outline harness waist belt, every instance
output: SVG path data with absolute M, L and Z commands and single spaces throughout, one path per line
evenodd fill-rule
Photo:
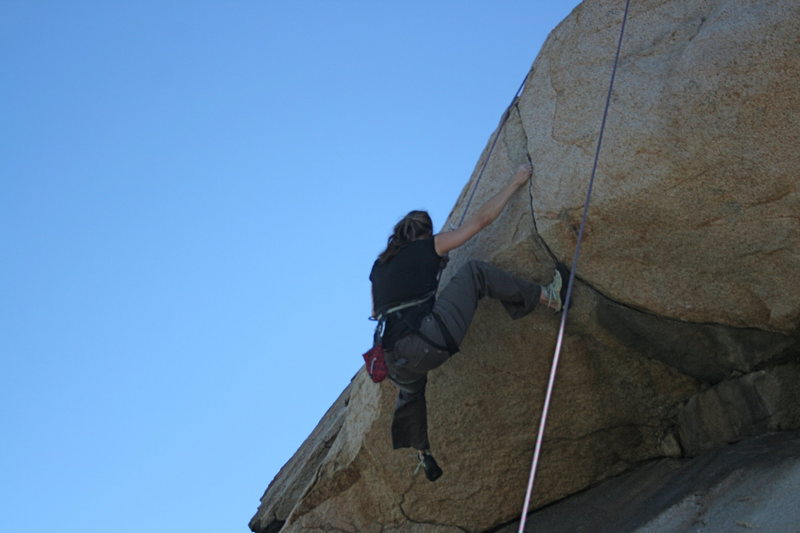
M 402 310 L 422 304 L 428 301 L 435 296 L 436 291 L 432 291 L 432 292 L 420 298 L 400 304 L 396 306 L 390 308 L 383 312 L 378 314 L 374 319 L 380 322 L 386 319 L 388 315 Z

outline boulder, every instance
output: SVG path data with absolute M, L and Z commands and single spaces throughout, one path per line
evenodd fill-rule
M 800 68 L 800 4 L 792 0 L 638 0 L 632 3 L 603 144 L 538 476 L 533 506 L 539 508 L 656 459 L 693 456 L 764 432 L 800 428 L 798 343 L 800 319 L 800 282 L 794 276 L 800 266 L 800 198 L 797 188 L 800 100 L 795 86 Z M 560 317 L 543 309 L 511 322 L 496 301 L 483 301 L 459 354 L 428 376 L 430 442 L 445 473 L 435 484 L 414 473 L 415 462 L 408 451 L 392 451 L 389 428 L 396 392 L 388 381 L 376 386 L 360 371 L 317 428 L 268 488 L 249 527 L 256 532 L 298 531 L 409 532 L 490 531 L 519 517 Z M 499 190 L 521 162 L 532 160 L 536 168 L 528 190 L 517 193 L 497 221 L 453 254 L 442 283 L 470 258 L 485 259 L 520 275 L 548 283 L 555 260 L 569 262 L 573 254 L 622 15 L 622 1 L 586 0 L 552 32 L 534 63 L 522 94 L 492 137 L 499 136 L 493 152 L 483 151 L 477 166 L 488 160 L 482 179 L 472 175 L 448 220 L 455 223 Z
M 620 302 L 651 313 L 694 322 L 707 322 L 789 333 L 796 332 L 800 315 L 800 283 L 787 283 L 800 269 L 800 194 L 797 187 L 797 170 L 800 166 L 800 92 L 797 88 L 800 48 L 795 29 L 800 19 L 800 5 L 790 0 L 675 0 L 671 1 L 633 1 L 606 128 L 582 254 L 581 274 L 594 288 Z M 533 191 L 538 232 L 558 257 L 571 258 L 594 154 L 623 2 L 615 1 L 586 1 L 553 32 L 534 66 L 534 73 L 519 102 L 526 147 L 537 167 Z

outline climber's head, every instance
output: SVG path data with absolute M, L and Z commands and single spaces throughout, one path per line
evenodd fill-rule
M 433 228 L 431 219 L 427 211 L 413 210 L 403 217 L 395 226 L 392 235 L 388 238 L 387 247 L 385 251 L 378 258 L 380 262 L 386 262 L 397 254 L 402 246 L 410 242 L 420 239 L 430 237 L 433 233 Z
M 406 215 L 394 226 L 393 237 L 405 243 L 432 236 L 432 221 L 427 211 L 413 210 Z

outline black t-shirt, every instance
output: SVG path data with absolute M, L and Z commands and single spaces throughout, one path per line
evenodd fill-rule
M 421 298 L 436 290 L 438 274 L 442 259 L 436 252 L 434 244 L 434 237 L 409 242 L 392 258 L 385 263 L 374 262 L 369 278 L 372 283 L 372 294 L 375 313 L 380 313 L 394 306 Z M 409 327 L 402 321 L 393 315 L 388 318 L 383 339 L 385 349 L 392 349 L 395 341 L 410 331 Z M 401 311 L 406 320 L 416 328 L 424 316 L 430 312 L 433 304 L 433 299 L 426 305 L 417 306 Z

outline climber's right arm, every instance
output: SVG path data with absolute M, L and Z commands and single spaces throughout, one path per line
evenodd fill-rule
M 517 189 L 527 182 L 533 170 L 529 164 L 524 164 L 519 167 L 511 181 L 499 192 L 489 200 L 472 216 L 468 219 L 457 229 L 437 234 L 434 238 L 435 249 L 438 255 L 443 256 L 453 249 L 457 248 L 494 221 L 502 211 L 508 201 Z

